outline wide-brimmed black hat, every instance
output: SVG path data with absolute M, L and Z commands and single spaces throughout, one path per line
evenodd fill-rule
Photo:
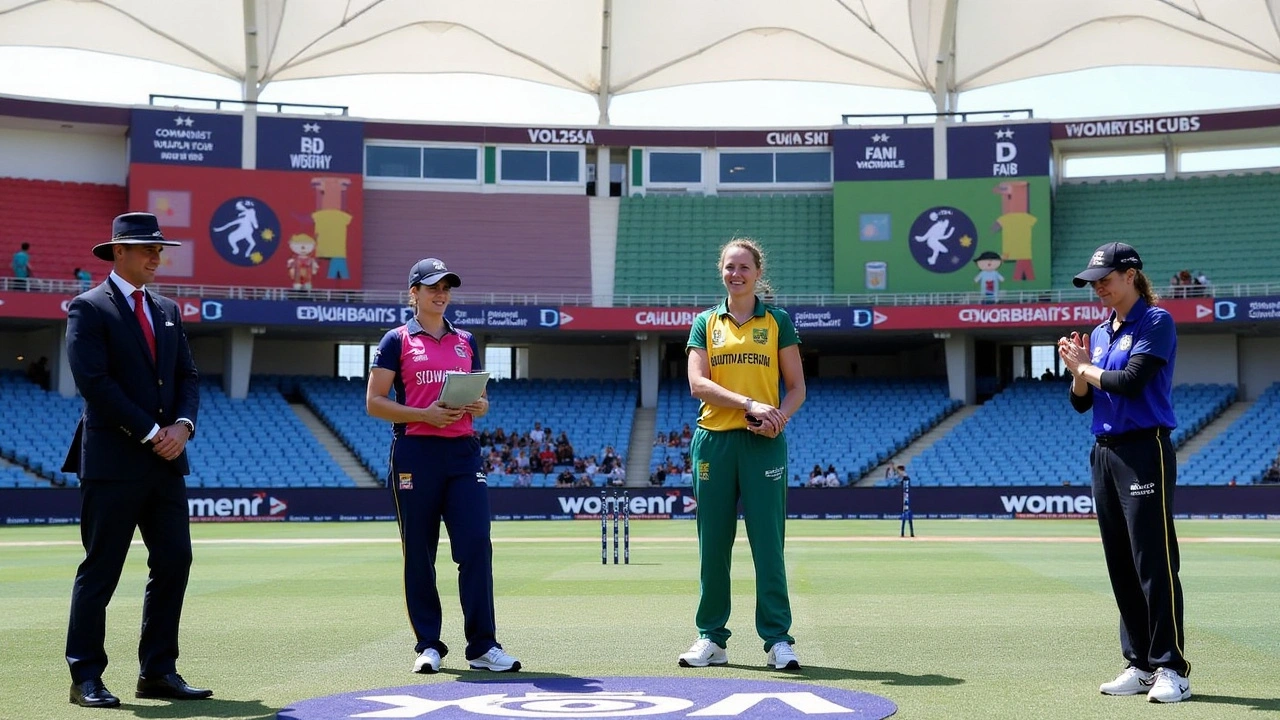
M 1117 242 L 1112 242 L 1099 247 L 1091 257 L 1086 269 L 1073 278 L 1073 284 L 1079 288 L 1101 279 L 1115 270 L 1142 269 L 1143 264 L 1136 250 L 1128 244 Z
M 150 213 L 140 212 L 132 212 L 117 216 L 112 222 L 112 240 L 94 246 L 92 253 L 98 258 L 108 261 L 113 260 L 112 245 L 146 245 L 153 244 L 167 246 L 181 246 L 181 243 L 164 239 L 156 216 Z
M 457 274 L 448 270 L 443 261 L 435 258 L 426 258 L 415 264 L 409 273 L 409 288 L 418 285 L 432 285 L 448 277 L 451 287 L 461 286 L 461 279 Z

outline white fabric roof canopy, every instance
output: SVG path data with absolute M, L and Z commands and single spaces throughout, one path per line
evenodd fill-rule
M 942 108 L 954 94 L 993 84 L 1075 70 L 1114 65 L 1174 65 L 1280 72 L 1280 0 L 0 0 L 0 45 L 64 47 L 142 58 L 225 76 L 241 82 L 247 99 L 271 81 L 378 73 L 480 73 L 522 79 L 598 95 L 604 114 L 613 95 L 667 87 L 730 80 L 800 80 L 919 90 L 935 96 Z

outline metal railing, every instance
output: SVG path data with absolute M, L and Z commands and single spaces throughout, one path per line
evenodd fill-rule
M 620 307 L 709 307 L 721 301 L 723 294 L 615 294 L 611 296 L 567 293 L 497 293 L 455 292 L 451 299 L 456 304 L 514 305 L 548 307 L 571 306 Z M 164 283 L 155 283 L 151 286 L 160 294 L 170 297 L 207 299 L 284 300 L 336 303 L 407 304 L 408 290 L 341 290 L 331 289 L 297 290 L 285 288 Z M 795 306 L 847 307 L 852 306 L 923 306 L 980 304 L 983 296 L 976 292 L 941 292 L 933 293 L 829 294 L 776 294 L 770 301 L 782 307 Z M 1167 286 L 1156 289 L 1164 298 L 1231 297 L 1251 297 L 1280 295 L 1280 282 L 1272 283 L 1244 283 L 1203 286 Z M 1094 296 L 1090 289 L 1067 288 L 1036 291 L 1001 292 L 998 304 L 1022 304 L 1076 302 L 1093 302 Z M 81 283 L 74 280 L 0 278 L 0 291 L 23 291 L 74 296 L 82 291 Z

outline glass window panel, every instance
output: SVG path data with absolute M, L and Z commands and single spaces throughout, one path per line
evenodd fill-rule
M 547 178 L 547 151 L 539 150 L 521 150 L 501 149 L 501 179 L 508 181 L 540 181 L 545 182 Z
M 776 183 L 826 183 L 831 182 L 831 154 L 828 150 L 823 152 L 781 152 L 775 153 L 776 163 Z
M 417 147 L 383 146 L 370 145 L 366 147 L 366 175 L 370 177 L 385 177 L 420 178 L 422 167 L 422 149 Z
M 423 177 L 431 179 L 472 180 L 477 180 L 477 162 L 478 150 L 474 148 L 429 148 L 423 148 Z
M 733 153 L 720 153 L 720 183 L 770 183 L 774 182 L 773 171 L 773 153 Z
M 660 183 L 701 184 L 702 153 L 694 152 L 650 152 L 649 157 L 649 183 Z
M 550 180 L 557 182 L 578 182 L 581 163 L 581 154 L 577 151 L 549 151 L 550 159 Z

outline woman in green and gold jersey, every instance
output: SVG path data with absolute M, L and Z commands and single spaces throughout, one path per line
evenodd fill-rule
M 756 576 L 756 629 L 764 644 L 766 665 L 778 669 L 800 669 L 790 632 L 791 618 L 784 557 L 787 479 L 787 447 L 783 429 L 804 401 L 806 392 L 797 333 L 787 312 L 764 303 L 755 292 L 768 292 L 762 251 L 753 240 L 738 237 L 722 247 L 718 263 L 727 294 L 726 301 L 697 315 L 687 344 L 690 391 L 702 404 L 691 445 L 700 555 L 701 594 L 695 619 L 700 638 L 678 659 L 681 667 L 701 667 L 726 664 L 731 599 L 730 566 L 737 526 L 738 504 L 741 500 Z M 786 392 L 779 398 L 780 379 Z

